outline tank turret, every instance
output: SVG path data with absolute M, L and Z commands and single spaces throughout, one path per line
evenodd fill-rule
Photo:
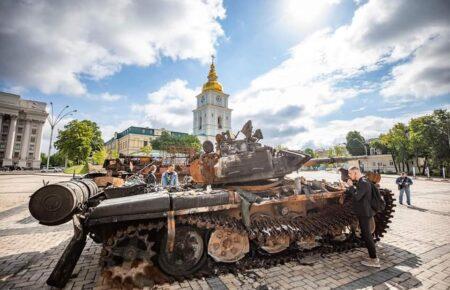
M 313 158 L 302 151 L 298 150 L 278 150 L 260 143 L 263 138 L 262 130 L 258 129 L 253 131 L 252 121 L 248 120 L 234 138 L 229 131 L 216 135 L 216 151 L 211 141 L 205 141 L 203 145 L 204 154 L 198 159 L 193 162 L 190 167 L 190 173 L 195 183 L 200 184 L 241 184 L 280 178 L 297 170 L 304 166 L 311 166 L 324 163 L 333 163 L 365 158 L 364 156 L 325 158 Z M 239 135 L 243 135 L 243 139 L 238 139 Z

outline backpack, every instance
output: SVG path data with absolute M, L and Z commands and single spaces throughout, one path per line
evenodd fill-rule
M 384 211 L 385 209 L 386 204 L 378 188 L 375 184 L 371 182 L 372 196 L 370 203 L 371 204 L 371 208 L 377 213 Z

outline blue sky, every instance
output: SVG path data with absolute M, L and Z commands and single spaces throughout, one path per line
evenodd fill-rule
M 446 1 L 431 0 L 359 1 L 345 0 L 223 1 L 150 1 L 149 2 L 105 1 L 58 2 L 44 1 L 24 3 L 15 1 L 2 1 L 0 8 L 0 90 L 10 92 L 16 92 L 24 98 L 54 103 L 57 109 L 68 105 L 80 111 L 73 117 L 93 119 L 100 125 L 105 139 L 131 125 L 157 127 L 188 132 L 192 130 L 192 110 L 195 104 L 195 96 L 206 79 L 211 54 L 215 55 L 219 80 L 230 95 L 230 106 L 233 110 L 232 125 L 236 131 L 248 118 L 254 119 L 254 126 L 262 128 L 267 143 L 301 147 L 307 146 L 322 147 L 342 142 L 347 131 L 357 129 L 366 137 L 373 137 L 389 129 L 393 124 L 437 109 L 450 107 L 450 4 Z M 44 149 L 49 136 L 48 127 L 44 134 Z

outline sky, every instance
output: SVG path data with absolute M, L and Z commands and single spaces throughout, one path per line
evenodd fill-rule
M 365 138 L 377 137 L 398 122 L 407 122 L 410 118 L 429 113 L 438 108 L 450 109 L 450 2 L 446 0 L 314 0 L 244 1 L 196 0 L 164 1 L 101 0 L 59 1 L 4 0 L 0 2 L 0 90 L 19 94 L 22 98 L 54 103 L 55 112 L 67 105 L 78 110 L 76 114 L 60 123 L 58 129 L 73 119 L 91 119 L 99 124 L 105 141 L 118 132 L 133 125 L 192 133 L 192 111 L 195 106 L 195 99 L 206 79 L 212 55 L 215 55 L 216 70 L 225 93 L 230 94 L 229 105 L 232 110 L 232 129 L 237 132 L 247 119 L 253 119 L 253 127 L 262 129 L 266 145 L 282 144 L 295 149 L 308 147 L 321 148 L 344 142 L 347 131 L 359 130 Z M 42 145 L 43 153 L 48 146 L 50 131 L 46 123 Z

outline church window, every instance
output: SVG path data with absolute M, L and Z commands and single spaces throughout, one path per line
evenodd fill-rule
M 199 128 L 201 131 L 202 127 L 202 118 L 200 115 L 199 122 Z
M 221 129 L 223 128 L 222 123 L 222 118 L 220 115 L 218 118 L 218 128 Z

